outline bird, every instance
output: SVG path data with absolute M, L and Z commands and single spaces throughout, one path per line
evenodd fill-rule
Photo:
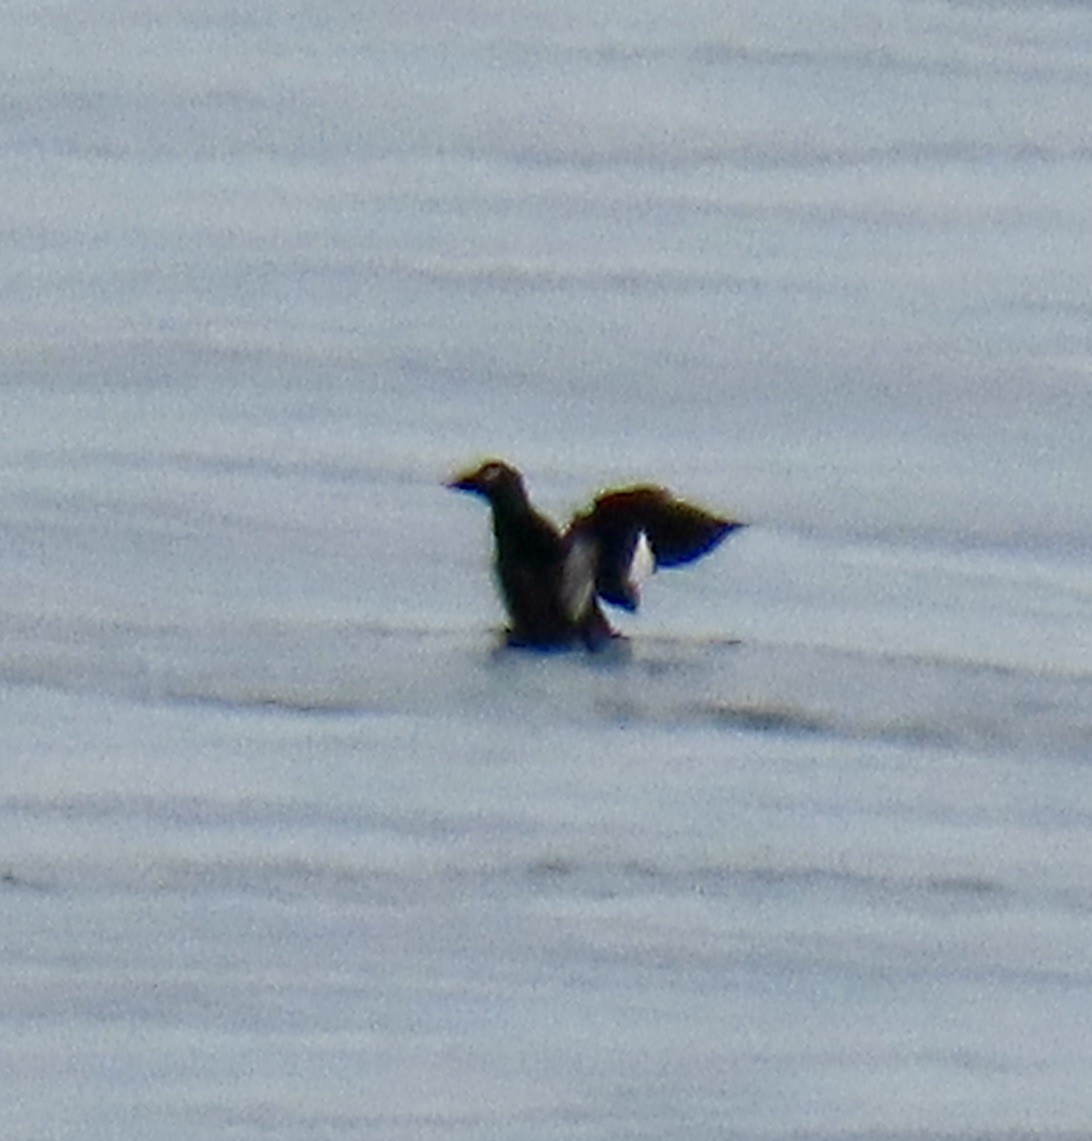
M 482 497 L 491 508 L 495 551 L 494 574 L 508 618 L 505 641 L 511 647 L 545 650 L 583 647 L 596 652 L 621 637 L 605 616 L 600 602 L 629 611 L 638 609 L 642 584 L 657 568 L 683 565 L 706 555 L 745 523 L 713 514 L 656 485 L 638 485 L 604 491 L 585 509 L 577 513 L 563 530 L 532 506 L 521 472 L 501 459 L 490 459 L 446 481 L 449 489 Z

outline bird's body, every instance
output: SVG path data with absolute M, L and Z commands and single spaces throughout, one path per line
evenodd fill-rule
M 658 567 L 679 565 L 705 555 L 742 524 L 713 515 L 678 499 L 661 487 L 641 486 L 604 493 L 563 532 L 530 504 L 520 473 L 507 464 L 493 459 L 449 482 L 448 487 L 482 496 L 491 505 L 495 548 L 495 572 L 509 621 L 507 636 L 510 645 L 547 649 L 579 645 L 598 650 L 616 636 L 601 608 L 600 600 L 630 610 L 637 609 L 641 580 Z

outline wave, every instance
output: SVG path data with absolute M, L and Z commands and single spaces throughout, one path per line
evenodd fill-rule
M 742 293 L 769 287 L 765 280 L 720 270 L 705 270 L 691 266 L 634 264 L 630 265 L 606 264 L 564 265 L 554 261 L 541 261 L 470 258 L 448 259 L 432 257 L 425 259 L 403 260 L 388 259 L 375 263 L 375 269 L 385 276 L 423 281 L 436 285 L 544 292 L 559 292 L 573 289 L 596 292 L 637 294 L 709 292 Z
M 498 649 L 498 636 L 451 624 L 435 628 L 379 623 L 243 623 L 205 628 L 184 625 L 81 624 L 58 619 L 52 622 L 9 621 L 0 650 L 0 682 L 9 687 L 38 687 L 139 704 L 168 704 L 271 716 L 316 717 L 396 716 L 461 724 L 535 724 L 579 731 L 636 728 L 662 733 L 720 733 L 814 741 L 870 742 L 904 748 L 1087 758 L 1092 752 L 1092 674 L 930 656 L 705 636 L 635 636 L 618 655 L 546 655 Z
M 253 796 L 238 798 L 104 794 L 0 797 L 0 819 L 30 822 L 43 834 L 56 827 L 73 836 L 145 836 L 145 843 L 103 841 L 20 854 L 16 862 L 0 869 L 0 891 L 41 895 L 75 892 L 205 893 L 367 904 L 395 902 L 400 906 L 446 899 L 551 896 L 575 900 L 666 900 L 743 905 L 805 895 L 873 908 L 959 912 L 1046 910 L 1080 916 L 1092 915 L 1092 889 L 1080 882 L 1045 883 L 1014 866 L 992 873 L 955 866 L 939 870 L 924 851 L 877 866 L 874 853 L 855 866 L 851 851 L 795 858 L 790 851 L 703 861 L 659 855 L 622 852 L 605 858 L 594 836 L 553 841 L 533 827 L 524 828 L 474 812 L 463 820 L 455 810 L 440 820 L 311 802 L 290 802 Z

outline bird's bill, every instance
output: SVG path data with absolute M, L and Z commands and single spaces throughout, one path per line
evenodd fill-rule
M 475 470 L 457 474 L 445 482 L 444 486 L 451 490 L 475 493 L 479 493 L 483 490 L 479 477 L 479 470 Z

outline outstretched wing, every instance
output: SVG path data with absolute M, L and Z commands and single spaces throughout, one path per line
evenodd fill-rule
M 631 611 L 637 608 L 641 583 L 657 568 L 682 565 L 707 554 L 743 523 L 717 516 L 677 498 L 665 489 L 651 486 L 639 486 L 609 492 L 597 498 L 589 511 L 575 519 L 569 532 L 576 543 L 586 543 L 589 537 L 594 539 L 597 556 L 594 591 L 607 602 Z

